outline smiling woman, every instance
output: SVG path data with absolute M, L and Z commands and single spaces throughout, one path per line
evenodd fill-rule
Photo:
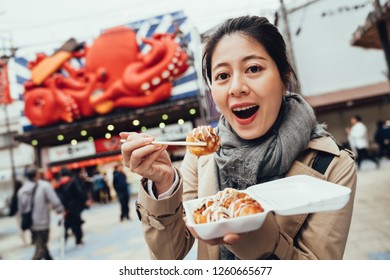
M 212 68 L 211 79 L 211 90 L 213 99 L 217 106 L 238 135 L 247 140 L 259 137 L 269 130 L 277 118 L 281 103 L 282 98 L 286 91 L 285 86 L 279 75 L 278 69 L 276 64 L 262 45 L 251 39 L 246 35 L 234 33 L 221 39 L 214 49 L 211 64 L 217 66 Z M 243 51 L 237 52 L 237 48 Z
M 356 181 L 356 173 L 354 161 L 349 151 L 339 149 L 332 136 L 317 122 L 312 108 L 299 94 L 299 83 L 287 57 L 285 43 L 277 28 L 264 17 L 244 16 L 226 21 L 209 37 L 204 48 L 203 63 L 203 75 L 210 88 L 213 99 L 222 114 L 216 129 L 221 141 L 220 149 L 212 154 L 199 157 L 187 152 L 179 171 L 171 164 L 165 145 L 159 148 L 151 146 L 153 138 L 143 134 L 122 133 L 120 137 L 128 139 L 122 146 L 122 153 L 127 167 L 144 177 L 143 182 L 144 188 L 140 190 L 137 206 L 151 254 L 155 259 L 182 259 L 188 253 L 197 237 L 199 259 L 342 259 L 350 225 Z M 344 208 L 335 212 L 313 213 L 284 217 L 269 212 L 259 229 L 241 234 L 228 232 L 223 237 L 205 240 L 200 238 L 196 230 L 183 220 L 183 201 L 210 196 L 229 188 L 243 190 L 254 185 L 298 174 L 305 174 L 351 188 L 351 198 Z M 306 193 L 294 193 L 294 197 L 304 196 Z

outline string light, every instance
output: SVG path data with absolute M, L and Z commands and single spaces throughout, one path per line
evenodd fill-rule
M 321 13 L 321 17 L 331 16 L 335 15 L 339 13 L 347 12 L 364 8 L 372 2 L 370 1 L 366 1 L 366 2 L 349 6 L 341 6 L 332 10 L 325 11 Z
M 80 134 L 83 136 L 86 136 L 87 135 L 87 131 L 86 130 L 82 130 L 81 132 L 80 130 Z
M 111 124 L 107 126 L 107 128 L 109 131 L 113 131 L 115 129 L 114 125 Z
M 59 141 L 63 141 L 64 139 L 64 135 L 60 134 L 57 136 L 57 140 Z

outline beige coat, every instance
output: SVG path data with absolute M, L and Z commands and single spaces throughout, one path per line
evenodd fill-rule
M 350 226 L 356 183 L 356 170 L 353 156 L 346 150 L 340 150 L 331 138 L 323 137 L 310 142 L 308 148 L 293 164 L 286 176 L 305 174 L 346 186 L 352 189 L 350 200 L 346 207 L 338 211 L 289 216 L 280 216 L 269 213 L 262 227 L 258 230 L 251 232 L 237 244 L 227 247 L 241 259 L 342 259 Z M 182 201 L 215 194 L 218 190 L 215 174 L 215 162 L 212 155 L 198 158 L 187 152 L 180 170 L 180 185 L 169 199 L 156 200 L 148 195 L 144 189 L 140 190 L 137 209 L 143 226 L 146 241 L 151 251 L 151 258 L 156 259 L 183 259 L 191 248 L 195 240 L 186 227 L 183 218 Z M 335 156 L 324 175 L 311 168 L 311 163 L 318 151 L 325 151 Z M 198 259 L 219 259 L 219 246 L 210 246 L 200 241 L 198 241 Z

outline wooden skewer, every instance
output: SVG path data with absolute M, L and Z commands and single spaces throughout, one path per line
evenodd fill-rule
M 207 143 L 205 142 L 195 142 L 177 141 L 157 141 L 159 140 L 151 142 L 151 144 L 172 145 L 181 146 L 207 146 Z M 122 143 L 124 143 L 128 140 L 124 139 L 121 139 L 120 142 Z

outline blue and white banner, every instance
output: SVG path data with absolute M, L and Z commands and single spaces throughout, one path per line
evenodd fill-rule
M 177 11 L 170 13 L 161 15 L 150 18 L 124 24 L 134 30 L 137 35 L 137 40 L 140 46 L 142 53 L 146 53 L 150 50 L 150 46 L 142 43 L 141 39 L 145 37 L 150 37 L 156 33 L 173 33 L 178 26 L 183 36 L 177 36 L 176 40 L 184 46 L 187 46 L 187 51 L 190 57 L 193 57 L 192 53 L 194 49 L 194 41 L 191 37 L 191 33 L 192 27 L 189 23 L 187 18 L 182 11 Z M 31 57 L 16 57 L 10 61 L 9 65 L 10 71 L 11 97 L 15 100 L 20 100 L 23 104 L 24 83 L 31 79 L 31 73 L 27 66 L 29 61 L 35 60 L 35 56 Z M 174 81 L 174 85 L 170 99 L 167 101 L 197 96 L 200 92 L 197 72 L 192 64 L 187 71 L 179 78 Z M 29 121 L 24 115 L 23 106 L 22 107 L 20 114 L 24 132 L 34 128 Z M 84 65 L 84 61 L 79 59 L 72 59 L 71 64 L 77 68 Z

